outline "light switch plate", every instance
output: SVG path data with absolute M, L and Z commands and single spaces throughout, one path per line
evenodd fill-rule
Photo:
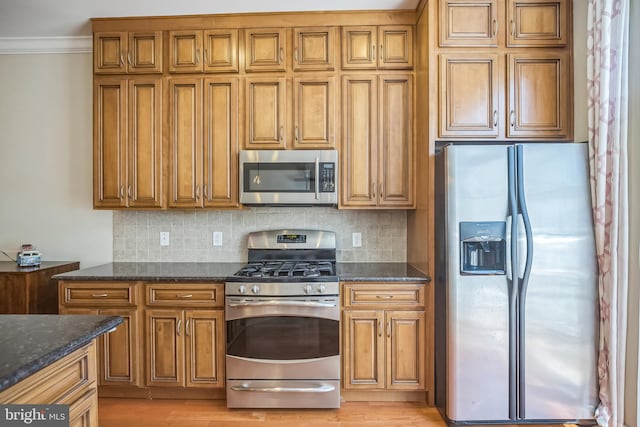
M 160 246 L 169 246 L 170 244 L 170 233 L 168 232 L 160 232 Z
M 222 232 L 218 231 L 214 231 L 213 234 L 213 246 L 222 246 Z
M 360 232 L 355 232 L 353 233 L 352 234 L 352 247 L 356 248 L 357 247 L 361 247 L 362 245 L 362 237 Z

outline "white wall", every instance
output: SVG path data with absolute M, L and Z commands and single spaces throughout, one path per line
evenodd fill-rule
M 112 213 L 108 211 L 93 211 L 92 206 L 92 63 L 91 54 L 52 54 L 48 55 L 0 55 L 0 249 L 13 252 L 23 243 L 32 243 L 43 252 L 43 260 L 80 260 L 81 268 L 112 261 Z

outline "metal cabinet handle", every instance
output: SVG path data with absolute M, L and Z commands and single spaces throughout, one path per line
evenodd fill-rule
M 382 327 L 381 322 L 382 321 L 378 320 L 378 336 L 382 337 Z
M 279 58 L 280 62 L 282 62 L 284 58 L 284 52 L 282 46 L 279 50 Z
M 516 28 L 515 23 L 512 19 L 510 22 L 511 28 L 511 35 L 514 36 L 515 36 Z
M 297 63 L 298 61 L 298 50 L 296 47 L 294 50 L 294 58 Z
M 128 52 L 127 57 L 129 65 L 133 65 L 132 56 L 131 57 L 131 52 Z
M 372 195 L 375 200 L 376 197 L 376 183 L 372 183 Z
M 196 64 L 199 64 L 200 60 L 200 49 L 196 49 Z
M 194 296 L 191 294 L 186 294 L 182 295 L 178 295 L 179 298 L 191 298 Z
M 200 186 L 198 185 L 196 185 L 196 192 L 195 197 L 196 195 L 196 200 L 199 200 L 200 198 Z
M 513 110 L 511 110 L 510 115 L 510 124 L 513 128 L 515 125 L 515 111 Z
M 280 126 L 279 131 L 279 141 L 282 142 L 283 142 L 284 138 L 284 130 L 283 126 Z
M 206 49 L 204 49 L 204 64 L 207 65 L 208 63 L 208 50 Z
M 376 46 L 374 45 L 372 45 L 372 60 L 375 60 L 376 58 Z
M 209 198 L 208 185 L 205 184 L 203 188 L 204 197 L 207 201 Z
M 493 21 L 493 36 L 495 37 L 498 31 L 498 22 L 495 18 Z
M 297 142 L 299 140 L 298 127 L 296 124 L 294 133 L 295 141 Z
M 383 183 L 381 183 L 379 184 L 379 188 L 380 198 L 383 199 L 384 199 L 384 190 Z
M 118 198 L 123 199 L 124 197 L 124 185 L 121 185 L 120 188 L 120 197 Z
M 185 325 L 185 334 L 186 336 L 190 336 L 190 319 L 188 319 Z
M 108 295 L 107 293 L 104 293 L 100 294 L 91 294 L 92 297 L 97 297 L 95 298 L 101 297 L 99 298 L 107 297 Z
M 498 122 L 498 114 L 497 110 L 494 110 L 493 115 L 493 123 L 494 127 L 497 126 Z
M 124 54 L 122 53 L 121 52 L 120 59 L 120 64 L 123 65 L 125 64 L 124 58 Z
M 376 298 L 381 299 L 393 299 L 394 296 L 392 295 L 376 295 Z
M 390 337 L 391 335 L 391 322 L 389 321 L 387 321 L 387 337 Z
M 181 318 L 180 320 L 179 318 L 176 325 L 176 333 L 179 337 L 181 334 L 180 327 L 182 322 Z
M 131 199 L 132 197 L 132 188 L 131 184 L 128 185 L 127 194 L 128 198 Z

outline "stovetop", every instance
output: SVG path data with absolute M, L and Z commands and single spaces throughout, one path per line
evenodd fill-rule
M 311 281 L 337 281 L 335 269 L 335 262 L 329 261 L 299 260 L 266 260 L 268 261 L 251 262 L 236 272 L 229 280 L 249 281 L 290 282 L 302 281 L 306 282 Z

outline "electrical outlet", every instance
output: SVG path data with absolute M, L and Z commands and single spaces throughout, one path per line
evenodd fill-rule
M 362 245 L 362 236 L 360 232 L 355 232 L 353 233 L 352 234 L 352 247 L 356 248 L 357 247 L 361 247 Z
M 218 231 L 214 231 L 213 234 L 213 246 L 222 246 L 222 232 Z
M 170 233 L 168 232 L 160 232 L 160 246 L 169 246 L 170 244 Z

